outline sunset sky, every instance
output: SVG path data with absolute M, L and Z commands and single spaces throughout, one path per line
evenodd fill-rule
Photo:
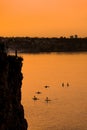
M 87 37 L 87 0 L 0 0 L 0 36 L 22 36 L 41 37 L 57 37 L 64 36 L 68 37 L 71 35 L 72 35 L 76 34 L 81 37 Z

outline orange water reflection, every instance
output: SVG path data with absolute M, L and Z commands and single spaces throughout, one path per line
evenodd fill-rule
M 87 74 L 87 54 L 47 54 L 33 55 L 23 54 L 24 59 L 23 68 L 23 74 L 24 76 L 22 90 L 22 101 L 25 108 L 25 111 L 26 117 L 30 125 L 30 130 L 53 130 L 54 127 L 55 129 L 56 130 L 60 130 L 64 129 L 65 130 L 69 130 L 73 129 L 82 130 L 82 128 L 87 129 L 86 120 L 87 122 L 87 115 L 86 110 L 87 106 L 86 104 L 87 82 L 86 78 Z M 51 104 L 46 109 L 45 98 L 48 97 L 52 100 L 49 104 Z M 39 99 L 36 105 L 33 101 L 32 98 L 35 94 L 40 100 Z M 36 94 L 37 90 L 43 92 L 39 95 Z M 49 85 L 50 87 L 46 89 L 47 88 L 44 88 L 45 85 Z M 67 86 L 67 81 L 69 84 L 68 88 Z M 64 87 L 63 88 L 62 83 L 64 83 Z M 84 117 L 84 122 L 83 120 Z

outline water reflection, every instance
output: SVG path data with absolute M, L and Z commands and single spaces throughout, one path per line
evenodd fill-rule
M 31 55 L 27 55 L 23 55 L 24 60 L 23 67 L 23 74 L 24 76 L 22 90 L 22 100 L 25 110 L 25 114 L 27 119 L 29 123 L 29 130 L 87 130 L 87 101 L 87 82 L 86 78 L 87 72 L 87 54 L 73 54 L 75 55 L 67 54 L 59 54 L 61 55 L 51 54 Z M 34 96 L 39 99 L 35 103 L 32 99 Z

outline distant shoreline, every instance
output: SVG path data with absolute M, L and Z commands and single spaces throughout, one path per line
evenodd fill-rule
M 5 44 L 7 50 L 10 51 L 12 50 L 13 51 L 17 50 L 18 52 L 25 53 L 35 53 L 33 54 L 40 53 L 47 53 L 56 52 L 58 53 L 63 52 L 72 53 L 83 52 L 87 52 L 87 38 L 79 38 L 75 37 L 67 38 L 63 37 L 59 38 L 53 37 L 55 38 L 38 38 L 22 37 L 0 37 L 0 43 Z

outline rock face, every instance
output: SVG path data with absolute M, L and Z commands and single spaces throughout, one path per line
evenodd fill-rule
M 0 52 L 0 130 L 27 130 L 27 122 L 25 118 L 24 117 L 24 111 L 23 107 L 21 103 L 21 91 L 22 81 L 23 77 L 21 72 L 22 64 L 22 60 L 24 60 L 20 57 L 14 56 L 6 56 L 8 55 L 4 52 Z

